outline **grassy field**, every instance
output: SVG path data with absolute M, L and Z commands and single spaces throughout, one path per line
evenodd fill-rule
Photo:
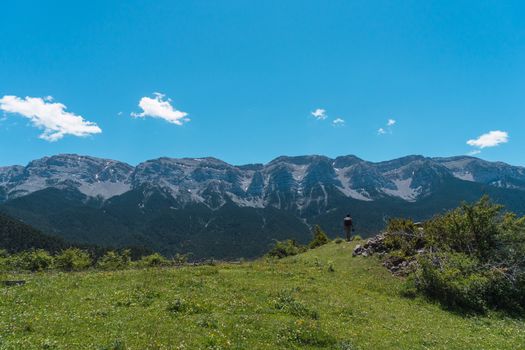
M 495 315 L 472 317 L 457 315 L 419 298 L 409 299 L 400 296 L 402 280 L 390 275 L 375 258 L 351 257 L 353 243 L 329 244 L 301 255 L 277 261 L 263 260 L 239 264 L 161 269 L 130 270 L 114 272 L 50 273 L 16 276 L 27 280 L 27 285 L 15 287 L 0 287 L 0 349 L 297 349 L 525 349 L 525 321 Z

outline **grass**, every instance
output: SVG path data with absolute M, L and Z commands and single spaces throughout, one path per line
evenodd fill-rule
M 146 269 L 111 272 L 93 271 L 73 273 L 42 273 L 15 277 L 27 279 L 27 285 L 14 287 L 0 287 L 0 349 L 278 349 L 525 349 L 525 321 L 494 314 L 474 317 L 458 315 L 442 309 L 438 305 L 419 298 L 410 299 L 402 297 L 402 280 L 389 274 L 375 258 L 350 257 L 354 243 L 331 243 L 300 255 L 276 261 L 261 260 L 239 264 L 219 264 L 215 266 Z

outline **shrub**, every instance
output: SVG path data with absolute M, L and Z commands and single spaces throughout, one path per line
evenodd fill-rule
M 304 251 L 304 248 L 297 244 L 296 240 L 287 240 L 283 241 L 277 241 L 270 251 L 266 254 L 271 257 L 282 258 L 289 256 L 293 256 L 298 254 Z
M 183 254 L 177 253 L 173 258 L 173 263 L 176 265 L 183 265 L 187 263 L 189 258 L 189 255 L 191 254 Z
M 30 271 L 34 272 L 49 269 L 53 266 L 54 259 L 47 251 L 39 249 L 40 250 L 33 250 L 21 252 L 17 254 L 11 256 L 7 259 L 7 263 L 8 267 L 14 270 L 19 270 Z
M 389 220 L 385 234 L 384 243 L 388 250 L 398 250 L 406 256 L 411 256 L 415 254 L 416 250 L 422 248 L 425 243 L 423 233 L 419 230 L 411 219 L 394 218 Z
M 167 259 L 162 255 L 158 253 L 156 253 L 143 257 L 138 261 L 138 265 L 142 267 L 156 267 L 167 266 L 171 265 L 170 261 Z
M 131 261 L 130 254 L 130 250 L 125 250 L 121 253 L 114 251 L 109 251 L 103 256 L 99 259 L 97 263 L 97 267 L 104 270 L 116 270 L 125 268 L 129 266 Z
M 328 243 L 329 241 L 328 237 L 325 232 L 321 229 L 319 225 L 314 226 L 313 235 L 313 239 L 309 244 L 309 248 L 312 249 L 316 248 Z
M 391 252 L 388 256 L 408 257 L 414 250 L 423 244 L 425 253 L 418 257 L 410 289 L 414 288 L 452 308 L 464 311 L 484 312 L 491 308 L 503 310 L 512 313 L 525 313 L 525 307 L 525 226 L 525 217 L 520 218 L 510 213 L 502 213 L 502 206 L 491 203 L 488 197 L 484 197 L 475 204 L 463 204 L 458 208 L 433 218 L 424 224 L 424 230 L 413 231 L 410 221 L 398 220 L 389 225 L 389 231 L 403 230 L 413 234 L 398 236 L 385 234 Z
M 419 260 L 420 267 L 416 272 L 414 282 L 417 288 L 432 297 L 438 300 L 443 304 L 453 309 L 466 311 L 485 312 L 488 305 L 486 296 L 490 282 L 490 279 L 477 269 L 479 262 L 475 259 L 463 253 L 442 253 L 422 256 Z
M 55 258 L 55 264 L 56 268 L 66 271 L 77 271 L 85 269 L 92 265 L 92 261 L 91 257 L 88 252 L 81 250 L 77 248 L 69 248 L 64 250 L 59 254 Z

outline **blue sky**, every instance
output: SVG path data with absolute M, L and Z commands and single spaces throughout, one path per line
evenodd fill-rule
M 181 157 L 215 156 L 232 163 L 266 162 L 280 155 L 323 154 L 329 156 L 353 154 L 374 162 L 412 154 L 445 156 L 475 153 L 480 157 L 524 166 L 525 140 L 525 4 L 521 1 L 221 1 L 87 1 L 82 3 L 67 1 L 4 1 L 0 15 L 0 165 L 23 164 L 34 158 L 61 153 L 77 153 L 123 160 L 133 164 L 160 156 Z

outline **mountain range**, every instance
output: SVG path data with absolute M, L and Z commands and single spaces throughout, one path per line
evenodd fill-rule
M 273 241 L 290 238 L 303 242 L 309 241 L 311 225 L 319 224 L 332 236 L 341 235 L 341 217 L 350 212 L 355 219 L 357 233 L 366 236 L 382 228 L 389 217 L 404 216 L 422 220 L 457 205 L 462 201 L 473 201 L 485 194 L 519 214 L 525 214 L 525 168 L 466 156 L 443 158 L 431 158 L 415 155 L 384 162 L 370 162 L 351 155 L 332 158 L 316 156 L 279 157 L 266 164 L 232 165 L 215 158 L 161 158 L 147 161 L 134 166 L 119 161 L 72 154 L 64 154 L 35 160 L 24 166 L 0 166 L 0 210 L 45 232 L 72 242 L 114 246 L 143 245 L 168 255 L 191 252 L 195 258 L 207 257 L 228 258 L 257 256 L 265 252 Z

